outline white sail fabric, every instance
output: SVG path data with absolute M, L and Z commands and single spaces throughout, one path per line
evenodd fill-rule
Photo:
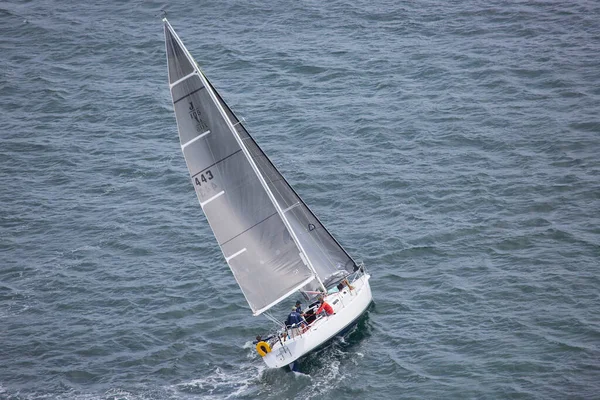
M 244 140 L 244 144 L 249 151 L 251 156 L 265 180 L 293 230 L 305 253 L 322 282 L 326 285 L 330 282 L 344 276 L 348 272 L 353 272 L 356 265 L 354 261 L 334 238 L 297 194 L 250 135 L 243 125 L 215 90 L 222 106 L 226 111 L 228 116 L 234 123 L 240 137 Z M 316 281 L 304 290 L 318 290 L 319 286 Z
M 303 261 L 299 250 L 241 146 L 241 139 L 237 136 L 231 120 L 220 101 L 168 22 L 165 19 L 165 36 L 170 86 L 182 149 L 200 203 L 224 255 L 254 314 L 258 315 L 312 281 L 316 277 Z

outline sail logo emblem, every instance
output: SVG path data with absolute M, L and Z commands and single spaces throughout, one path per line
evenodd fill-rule
M 192 120 L 195 121 L 196 125 L 196 130 L 198 133 L 202 133 L 208 130 L 208 127 L 201 117 L 201 112 L 195 108 L 193 102 L 189 101 L 189 114 Z

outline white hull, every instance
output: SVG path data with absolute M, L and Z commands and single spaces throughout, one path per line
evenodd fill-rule
M 269 368 L 280 368 L 292 363 L 303 356 L 322 345 L 356 321 L 366 310 L 372 300 L 372 296 L 369 281 L 370 275 L 366 274 L 352 282 L 353 290 L 345 288 L 340 292 L 331 294 L 326 297 L 326 301 L 334 308 L 334 314 L 317 320 L 312 323 L 307 331 L 301 333 L 297 330 L 296 335 L 277 342 L 272 346 L 271 351 L 262 358 Z

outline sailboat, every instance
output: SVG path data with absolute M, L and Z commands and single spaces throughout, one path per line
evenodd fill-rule
M 257 338 L 256 349 L 268 367 L 277 368 L 291 365 L 301 357 L 329 342 L 333 337 L 346 331 L 365 313 L 372 300 L 369 282 L 370 276 L 361 262 L 356 262 L 329 232 L 289 184 L 251 136 L 198 66 L 166 18 L 164 24 L 169 83 L 181 146 L 196 194 L 219 246 L 254 316 L 263 314 L 277 324 L 272 333 Z M 303 312 L 305 319 L 296 324 L 287 325 L 268 311 L 294 295 L 303 296 L 308 306 Z M 314 315 L 318 305 L 317 296 L 330 305 L 334 313 L 322 315 Z

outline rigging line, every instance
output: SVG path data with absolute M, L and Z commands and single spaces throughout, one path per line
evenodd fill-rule
M 323 240 L 318 234 L 316 239 L 314 235 L 311 234 L 307 236 L 312 241 L 325 257 L 328 261 L 331 266 L 337 269 L 334 261 L 329 254 L 326 244 Z M 298 206 L 301 206 L 305 204 L 299 196 L 294 193 L 294 197 L 298 200 L 293 205 L 288 207 L 283 211 L 288 211 Z M 330 237 L 331 235 L 324 227 L 320 221 L 315 218 L 318 224 L 318 228 L 322 228 L 321 231 L 325 232 L 326 235 Z M 300 207 L 302 214 L 307 221 L 311 220 L 309 213 L 302 207 Z M 279 181 L 287 183 L 281 174 L 277 174 L 281 177 L 270 181 L 272 183 Z M 283 193 L 276 187 L 274 187 L 276 193 L 282 198 L 284 198 Z M 266 154 L 262 156 L 266 158 Z
M 320 251 L 334 269 L 337 269 L 335 261 L 331 257 L 327 249 L 326 243 L 320 235 L 307 234 L 309 239 Z M 310 221 L 312 212 L 307 212 L 308 207 L 301 207 L 305 204 L 299 196 L 292 190 L 292 192 L 297 200 L 293 205 L 285 209 L 286 212 L 298 206 L 299 206 L 302 214 L 305 220 Z M 326 236 L 331 237 L 331 235 L 319 220 L 315 217 L 318 227 L 314 231 L 319 230 L 325 233 Z M 288 183 L 279 172 L 280 178 L 270 182 L 282 181 Z M 283 193 L 275 186 L 275 191 L 284 199 Z M 334 238 L 333 242 L 337 244 Z M 346 255 L 345 251 L 342 253 Z M 264 155 L 265 159 L 266 155 Z
M 274 206 L 282 221 L 285 227 L 288 231 L 293 239 L 296 246 L 301 254 L 306 252 L 296 233 L 292 228 L 290 222 L 281 211 L 280 206 L 273 192 L 266 181 L 260 168 L 252 153 L 244 143 L 242 136 L 238 130 L 233 125 L 231 118 L 229 114 L 237 118 L 206 77 L 202 75 L 203 84 L 211 87 L 206 91 L 216 104 L 219 111 L 225 121 L 229 126 L 231 131 L 234 133 L 234 137 L 244 152 L 245 156 L 270 200 Z M 305 265 L 313 272 L 312 279 L 317 279 L 321 287 L 325 288 L 310 259 L 307 259 L 308 263 Z M 264 153 L 260 147 L 255 143 L 258 151 Z M 244 132 L 251 138 L 250 134 L 244 128 Z M 260 313 L 267 310 L 259 310 Z M 274 165 L 273 168 L 277 171 Z M 267 306 L 270 307 L 275 304 Z M 306 283 L 310 282 L 309 279 Z
M 280 213 L 277 202 L 265 181 L 255 162 L 252 157 L 250 152 L 243 143 L 237 130 L 233 125 L 227 112 L 228 108 L 217 92 L 213 88 L 209 81 L 199 69 L 196 62 L 187 50 L 177 35 L 167 22 L 169 30 L 184 53 L 186 57 L 193 65 L 203 83 L 203 87 L 200 88 L 175 101 L 174 104 L 202 89 L 206 88 L 209 96 L 219 112 L 223 120 L 229 125 L 234 137 L 238 142 L 241 148 L 240 149 L 248 159 L 251 166 L 254 169 L 257 176 L 265 188 L 267 193 L 273 202 L 277 212 L 273 215 Z M 323 287 L 322 283 L 317 275 L 312 275 L 295 289 L 284 297 L 272 304 L 267 306 L 265 310 L 258 310 L 253 314 L 257 315 L 266 310 L 290 295 L 301 287 L 307 284 L 311 281 L 316 278 Z M 289 231 L 289 223 L 282 215 L 282 219 Z M 300 247 L 300 251 L 303 251 L 300 242 L 295 245 Z M 208 146 L 210 151 L 214 158 L 213 150 Z M 290 232 L 294 236 L 294 231 Z M 265 220 L 271 217 L 269 215 Z M 298 242 L 296 237 L 295 243 Z M 211 87 L 207 88 L 209 84 Z M 229 113 L 233 114 L 230 110 Z
M 258 151 L 255 153 L 251 153 L 254 159 L 260 157 L 265 159 L 268 164 L 263 167 L 258 162 L 257 164 L 261 170 L 267 169 L 270 166 L 275 173 L 278 178 L 273 180 L 267 177 L 270 175 L 264 176 L 266 181 L 268 178 L 269 183 L 273 183 L 281 181 L 287 182 L 266 154 L 251 135 L 239 119 L 235 115 L 231 109 L 231 112 L 236 120 L 236 125 L 239 125 L 243 131 L 246 137 L 241 137 L 243 141 L 248 141 L 254 145 Z M 274 190 L 281 198 L 284 198 L 283 193 L 279 189 L 275 187 Z M 299 196 L 296 195 L 300 201 Z
M 340 248 L 343 254 L 351 260 L 354 260 L 352 258 L 332 235 L 316 216 L 308 207 L 275 166 L 270 158 L 266 154 L 246 129 L 242 123 L 238 120 L 239 125 L 247 137 L 241 139 L 249 141 L 254 144 L 258 150 L 258 154 L 252 154 L 252 156 L 256 158 L 260 157 L 264 159 L 266 164 L 263 168 L 258 162 L 261 170 L 266 169 L 271 169 L 277 178 L 273 180 L 269 179 L 270 183 L 273 183 L 279 181 L 286 183 L 289 190 L 294 197 L 306 207 L 306 209 L 301 207 L 304 218 L 309 221 L 311 216 L 316 220 L 325 233 L 326 238 L 327 237 Z M 315 240 L 314 235 L 309 235 L 312 241 L 317 247 L 329 262 L 331 266 L 337 269 L 334 261 L 330 256 L 324 241 L 319 237 L 319 241 Z M 273 185 L 271 190 L 279 195 L 281 199 L 285 198 L 281 190 Z
M 338 242 L 314 213 L 310 209 L 307 204 L 302 201 L 292 187 L 292 191 L 305 207 L 300 207 L 303 217 L 309 222 L 312 216 L 316 221 L 317 227 L 310 231 L 319 231 L 324 232 L 323 238 L 319 235 L 314 235 L 310 234 L 308 235 L 310 239 L 321 251 L 332 267 L 337 270 L 337 267 L 335 262 L 330 255 L 326 245 L 325 239 L 329 238 L 333 243 L 339 247 L 344 255 L 355 264 L 353 259 Z
M 322 238 L 318 235 L 312 235 L 312 233 L 309 237 L 323 253 L 327 259 L 330 263 L 331 266 L 336 267 L 333 259 L 330 257 L 329 252 L 326 251 L 326 247 L 324 242 Z M 321 227 L 324 232 L 328 233 L 327 231 L 321 223 L 317 219 L 319 227 L 314 227 L 316 228 L 312 230 L 314 231 L 318 231 Z M 319 239 L 319 243 L 317 243 L 317 239 L 318 238 Z M 306 214 L 305 212 L 305 216 L 307 216 Z M 317 238 L 316 239 L 315 236 L 317 236 Z
M 275 318 L 271 313 L 266 313 L 265 311 L 264 315 L 279 327 L 284 327 L 285 325 L 280 321 Z
M 287 183 L 279 171 L 277 169 L 272 162 L 252 137 L 241 122 L 220 96 L 218 92 L 214 91 L 214 88 L 208 79 L 204 75 L 200 73 L 200 76 L 206 80 L 206 84 L 210 85 L 216 97 L 218 105 L 221 106 L 224 113 L 223 118 L 228 119 L 233 129 L 232 130 L 238 135 L 238 139 L 243 143 L 246 140 L 252 144 L 255 149 L 246 148 L 249 156 L 255 164 L 255 167 L 261 175 L 271 169 L 276 176 Z M 325 250 L 323 243 L 317 243 L 313 237 L 313 241 L 328 260 L 333 265 L 332 261 Z M 265 188 L 277 193 L 282 198 L 284 198 L 283 194 L 278 188 L 274 187 L 275 188 Z M 287 184 L 287 187 L 296 198 L 303 203 L 297 193 Z M 265 167 L 261 167 L 258 161 L 259 156 L 265 159 Z M 295 235 L 290 225 L 285 227 L 289 230 L 292 230 L 291 234 Z M 301 244 L 298 243 L 302 252 L 303 250 Z M 318 219 L 313 213 L 313 217 L 318 221 Z M 266 181 L 266 176 L 262 178 Z M 346 253 L 342 247 L 342 252 Z M 234 127 L 233 120 L 236 122 Z M 276 198 L 272 199 L 277 202 Z M 312 272 L 316 274 L 316 270 Z M 340 248 L 339 243 L 336 242 Z M 331 234 L 327 235 L 331 237 Z M 326 229 L 324 230 L 328 233 Z

